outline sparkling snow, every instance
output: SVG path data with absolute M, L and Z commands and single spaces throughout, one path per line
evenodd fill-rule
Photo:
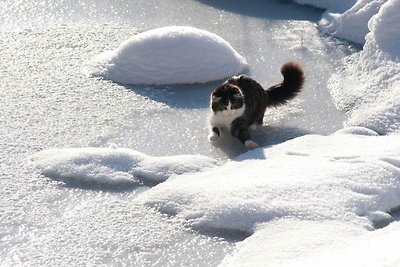
M 0 178 L 0 265 L 58 266 L 91 265 L 172 266 L 358 266 L 399 266 L 399 235 L 400 179 L 399 41 L 400 0 L 360 0 L 344 1 L 296 0 L 295 2 L 320 7 L 327 11 L 276 0 L 243 2 L 173 0 L 119 1 L 97 0 L 81 1 L 47 0 L 39 2 L 6 0 L 0 3 L 0 49 L 2 53 L 0 64 Z M 173 25 L 186 25 L 214 33 L 228 42 L 248 63 L 246 73 L 266 85 L 281 81 L 280 65 L 289 60 L 299 61 L 305 67 L 307 79 L 304 92 L 286 107 L 267 110 L 265 125 L 254 133 L 254 139 L 264 147 L 246 152 L 237 140 L 228 139 L 214 147 L 207 140 L 206 121 L 210 91 L 222 81 L 202 84 L 158 86 L 124 85 L 104 79 L 89 78 L 81 72 L 82 65 L 103 51 L 111 51 L 126 41 L 152 29 Z M 363 45 L 358 52 L 344 42 L 320 35 L 322 31 Z
M 258 224 L 276 219 L 287 218 L 322 221 L 333 220 L 366 227 L 378 222 L 374 222 L 376 212 L 385 212 L 397 207 L 400 202 L 400 143 L 397 136 L 358 135 L 340 131 L 330 136 L 306 135 L 271 147 L 248 152 L 219 168 L 193 175 L 182 175 L 157 186 L 140 196 L 148 205 L 156 207 L 164 213 L 174 214 L 187 220 L 196 227 L 216 229 L 225 228 L 252 233 Z
M 129 149 L 115 148 L 80 148 L 58 149 L 51 149 L 42 151 L 34 155 L 31 160 L 34 165 L 41 170 L 42 174 L 53 179 L 60 180 L 66 183 L 74 182 L 78 182 L 106 184 L 125 184 L 155 183 L 164 181 L 173 176 L 187 173 L 203 171 L 213 167 L 217 166 L 217 161 L 208 157 L 199 155 L 186 155 L 162 157 L 151 157 L 140 152 Z
M 400 34 L 397 30 L 400 26 L 400 17 L 398 16 L 400 8 L 400 1 L 391 0 L 386 2 L 380 1 L 372 1 L 371 4 L 377 5 L 381 5 L 379 12 L 368 21 L 364 19 L 358 26 L 358 28 L 364 28 L 367 21 L 370 32 L 365 36 L 365 43 L 362 51 L 345 59 L 346 63 L 342 71 L 339 71 L 332 77 L 330 86 L 337 105 L 340 109 L 345 111 L 350 115 L 346 123 L 347 126 L 362 126 L 370 128 L 381 134 L 399 132 L 400 126 L 400 92 L 399 88 L 400 84 L 400 53 L 399 44 Z M 347 24 L 343 24 L 344 29 Z
M 246 68 L 246 60 L 226 41 L 217 35 L 207 31 L 185 26 L 171 26 L 150 30 L 136 35 L 124 42 L 116 49 L 99 55 L 84 65 L 84 72 L 90 76 L 98 76 L 124 84 L 169 84 L 202 83 L 218 80 L 241 73 Z

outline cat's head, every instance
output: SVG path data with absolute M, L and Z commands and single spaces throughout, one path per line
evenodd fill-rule
M 238 112 L 242 113 L 243 111 L 245 102 L 243 93 L 238 86 L 229 83 L 225 83 L 215 89 L 211 95 L 211 103 L 210 105 L 215 115 L 220 112 L 224 115 L 231 116 L 237 114 Z

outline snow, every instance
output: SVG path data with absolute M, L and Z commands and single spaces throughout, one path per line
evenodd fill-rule
M 246 61 L 229 43 L 219 36 L 208 31 L 186 26 L 171 26 L 153 29 L 136 35 L 124 42 L 115 50 L 102 53 L 84 65 L 84 72 L 90 76 L 98 76 L 124 84 L 169 84 L 202 83 L 225 78 L 242 72 L 246 66 Z
M 370 215 L 378 211 L 386 212 L 400 204 L 400 185 L 399 176 L 400 144 L 397 136 L 376 136 L 348 134 L 339 132 L 330 136 L 308 135 L 267 148 L 263 148 L 248 152 L 219 168 L 198 174 L 179 176 L 153 188 L 141 196 L 147 204 L 158 208 L 164 213 L 173 214 L 186 219 L 194 226 L 214 229 L 225 228 L 252 233 L 258 223 L 286 217 L 308 220 L 335 220 L 366 226 L 370 224 L 367 219 Z
M 323 14 L 320 10 L 275 0 L 228 4 L 217 1 L 196 1 L 178 0 L 113 1 L 91 0 L 86 2 L 44 1 L 19 2 L 6 0 L 0 3 L 0 47 L 2 51 L 0 93 L 1 100 L 0 183 L 0 265 L 65 266 L 86 265 L 185 266 L 298 266 L 400 266 L 399 237 L 400 176 L 399 39 L 400 0 L 339 1 L 299 0 L 295 2 L 327 9 Z M 217 46 L 231 53 L 223 59 L 247 61 L 247 73 L 265 85 L 280 81 L 279 66 L 289 60 L 299 60 L 306 70 L 307 82 L 303 93 L 286 107 L 267 110 L 266 124 L 254 133 L 254 138 L 263 147 L 247 152 L 233 139 L 215 147 L 206 141 L 209 93 L 220 81 L 204 84 L 130 86 L 108 80 L 85 77 L 81 71 L 82 64 L 97 74 L 116 75 L 115 70 L 130 70 L 134 63 L 112 56 L 119 51 L 129 60 L 138 47 L 150 53 L 147 68 L 152 69 L 165 63 L 183 63 L 184 67 L 194 67 L 192 61 L 158 60 L 152 48 L 159 40 L 164 52 L 167 38 L 156 39 L 169 29 L 158 26 L 191 25 L 184 34 L 189 39 L 171 38 L 171 42 L 182 48 L 182 44 L 192 44 L 198 32 L 211 37 L 211 44 L 199 45 L 213 55 L 204 60 L 221 59 L 224 53 L 215 54 Z M 350 50 L 347 43 L 320 36 L 319 31 L 360 44 L 361 51 Z M 168 77 L 151 76 L 164 84 L 177 76 L 175 65 Z M 201 70 L 187 75 L 190 84 L 205 71 Z M 149 47 L 137 38 L 148 35 Z M 104 61 L 91 60 L 102 51 L 110 51 L 97 57 Z M 193 59 L 200 54 L 182 53 Z
M 307 255 L 313 260 L 323 254 L 327 263 L 338 255 L 321 249 L 322 246 L 341 246 L 351 238 L 367 239 L 373 226 L 386 225 L 393 219 L 387 212 L 400 205 L 400 143 L 397 136 L 378 136 L 369 129 L 355 128 L 338 131 L 330 136 L 308 135 L 270 147 L 257 149 L 246 153 L 220 167 L 197 174 L 182 175 L 158 185 L 138 197 L 148 205 L 156 208 L 161 212 L 181 218 L 196 229 L 224 229 L 232 231 L 242 231 L 253 235 L 240 244 L 239 252 L 234 254 L 231 260 L 235 263 L 226 266 L 285 266 L 281 262 L 290 262 L 295 265 Z M 397 253 L 392 255 L 385 252 L 388 261 L 397 262 L 400 258 Z M 371 254 L 370 258 L 375 259 L 376 254 Z M 367 253 L 365 262 L 370 259 Z
M 400 81 L 400 49 L 398 43 L 400 36 L 397 30 L 400 26 L 400 2 L 396 0 L 358 0 L 350 7 L 345 3 L 340 1 L 322 6 L 327 9 L 319 22 L 319 29 L 323 32 L 363 45 L 363 50 L 344 59 L 344 67 L 333 75 L 329 86 L 337 107 L 346 112 L 349 116 L 345 123 L 346 126 L 361 126 L 370 128 L 382 135 L 399 131 L 400 119 L 399 89 Z M 307 1 L 307 3 L 316 6 L 320 6 L 321 1 Z
M 365 267 L 388 266 L 394 267 L 399 266 L 400 260 L 397 249 L 399 244 L 400 223 L 396 222 L 382 229 L 371 231 L 363 230 L 347 224 L 330 221 L 319 222 L 311 221 L 300 221 L 288 219 L 271 222 L 263 225 L 256 233 L 241 243 L 233 256 L 225 259 L 221 266 L 299 266 L 303 267 L 310 266 L 338 266 Z
M 217 161 L 208 157 L 199 155 L 184 155 L 164 157 L 152 157 L 140 152 L 131 149 L 114 147 L 108 148 L 94 148 L 86 147 L 84 148 L 47 149 L 36 154 L 31 157 L 31 161 L 40 171 L 43 175 L 56 180 L 61 180 L 66 183 L 76 182 L 81 183 L 115 184 L 144 183 L 156 183 L 164 181 L 173 176 L 187 173 L 203 171 L 216 166 Z
M 342 71 L 337 72 L 332 78 L 330 86 L 336 103 L 339 108 L 348 112 L 349 117 L 345 124 L 348 126 L 361 126 L 370 128 L 381 134 L 399 132 L 400 124 L 400 104 L 398 100 L 400 97 L 400 93 L 398 89 L 400 84 L 400 53 L 398 42 L 400 35 L 396 29 L 400 26 L 400 18 L 398 14 L 400 10 L 400 2 L 390 0 L 380 4 L 382 5 L 378 12 L 368 22 L 368 27 L 370 31 L 365 37 L 365 43 L 362 51 L 346 59 L 347 63 Z M 349 24 L 343 23 L 342 28 L 351 28 Z M 374 5 L 379 3 L 372 2 Z
M 379 9 L 385 1 L 383 0 L 365 0 L 361 1 L 357 1 L 354 6 L 348 9 L 344 12 L 340 14 L 329 11 L 326 12 L 320 22 L 320 27 L 323 32 L 327 33 L 332 34 L 340 38 L 346 39 L 356 43 L 363 44 L 365 41 L 365 36 L 369 31 L 368 26 L 368 22 L 374 14 L 375 15 L 379 10 Z

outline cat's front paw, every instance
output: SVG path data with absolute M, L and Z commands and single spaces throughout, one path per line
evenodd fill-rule
M 258 148 L 259 146 L 258 144 L 251 140 L 246 140 L 244 143 L 245 147 L 250 150 Z
M 208 135 L 208 139 L 211 143 L 212 142 L 216 141 L 219 137 L 219 135 L 217 133 L 213 132 L 212 132 Z

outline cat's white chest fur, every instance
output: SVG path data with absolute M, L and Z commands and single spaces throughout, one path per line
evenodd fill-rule
M 243 114 L 245 109 L 245 105 L 238 109 L 231 109 L 230 104 L 229 105 L 226 110 L 221 111 L 214 113 L 212 113 L 209 119 L 210 126 L 213 127 L 217 127 L 221 129 L 228 129 L 229 131 L 232 122 Z

